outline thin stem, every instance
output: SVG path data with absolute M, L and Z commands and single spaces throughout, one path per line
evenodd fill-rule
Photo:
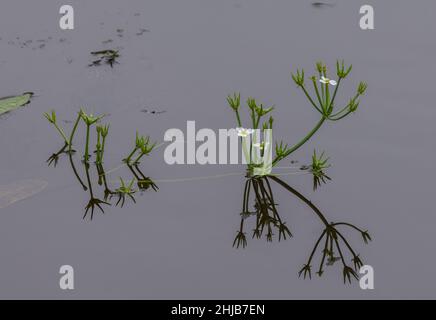
M 333 223 L 332 226 L 345 225 L 355 229 L 356 230 L 362 233 L 364 232 L 363 230 L 349 223 L 341 222 L 337 223 Z
M 274 202 L 272 191 L 266 178 L 263 179 L 267 182 L 269 190 L 269 194 L 264 186 L 262 180 L 259 181 L 260 188 L 261 188 L 268 199 L 270 203 L 273 210 L 275 216 L 281 225 L 282 223 L 282 221 L 280 215 L 279 215 Z
M 331 117 L 335 117 L 339 115 L 345 111 L 349 110 L 350 103 L 349 103 L 339 111 L 332 115 L 331 116 Z M 358 92 L 351 100 L 355 101 L 355 100 L 360 96 Z
M 329 83 L 326 83 L 325 86 L 325 99 L 324 110 L 325 114 L 327 114 L 330 103 L 330 98 L 329 87 Z
M 323 103 L 319 94 L 318 86 L 316 82 L 316 79 L 312 79 L 313 84 L 316 95 L 319 103 L 322 108 Z M 318 111 L 322 114 L 323 112 L 321 110 L 317 108 Z
M 344 257 L 340 248 L 339 241 L 338 243 L 337 237 L 334 237 L 333 235 L 334 242 L 335 240 L 336 246 L 337 248 L 342 262 L 345 268 L 346 265 Z
M 97 157 L 96 161 L 97 163 L 101 163 L 101 136 L 99 131 L 97 131 L 97 136 L 96 153 L 96 157 Z
M 84 159 L 86 163 L 89 159 L 89 143 L 90 129 L 90 125 L 87 124 L 86 139 L 85 152 Z
M 94 199 L 92 185 L 90 178 L 89 171 L 89 164 L 87 163 L 85 163 L 85 170 L 88 183 L 91 199 Z
M 323 223 L 326 227 L 329 227 L 329 224 L 327 220 L 320 210 L 309 200 L 304 196 L 296 190 L 277 177 L 275 176 L 267 176 L 271 179 L 282 186 L 287 190 L 292 193 L 305 203 L 313 210 Z
M 72 154 L 70 152 L 69 154 L 69 158 L 71 166 L 73 170 L 74 174 L 79 182 L 82 186 L 85 191 L 87 190 L 87 188 L 85 184 L 84 184 L 77 171 L 72 158 Z
M 239 111 L 237 110 L 235 110 L 236 118 L 237 118 L 237 122 L 239 127 L 242 127 L 242 123 L 240 118 Z
M 134 149 L 129 155 L 126 159 L 126 162 L 129 163 L 130 163 L 130 160 L 131 158 L 138 149 L 138 148 L 135 147 Z
M 330 119 L 328 120 L 337 121 L 349 115 L 352 111 L 350 110 L 349 109 L 346 113 L 339 117 L 335 118 L 328 118 Z
M 246 199 L 246 209 L 245 207 L 246 212 L 249 212 L 249 203 L 251 188 L 251 180 L 248 180 L 247 198 Z
M 111 192 L 108 187 L 106 178 L 106 174 L 103 166 L 100 162 L 100 164 L 96 164 L 99 177 L 99 179 L 101 178 L 103 182 L 104 186 L 107 191 Z
M 280 157 L 276 157 L 273 162 L 273 166 L 280 161 L 288 156 L 299 148 L 303 145 L 315 134 L 325 121 L 326 117 L 323 116 L 313 129 L 299 142 L 290 149 L 289 149 Z
M 101 155 L 101 162 L 103 162 L 104 153 L 105 149 L 105 144 L 106 138 L 104 135 L 102 139 Z
M 79 122 L 81 118 L 81 114 L 79 113 L 74 125 L 72 131 L 70 135 L 69 142 L 69 153 L 73 152 L 72 151 L 72 144 L 74 136 L 78 126 Z
M 242 213 L 245 213 L 246 203 L 247 196 L 247 192 L 249 180 L 247 180 L 245 184 L 244 191 L 243 201 L 242 208 Z
M 321 113 L 322 114 L 323 114 L 322 110 L 318 108 L 318 107 L 314 102 L 313 100 L 308 93 L 305 87 L 303 86 L 301 87 L 306 96 L 311 103 L 317 111 Z M 316 91 L 317 93 L 317 90 Z M 318 95 L 319 97 L 319 94 Z M 321 105 L 322 107 L 322 104 Z
M 136 180 L 140 181 L 141 179 L 134 170 L 132 166 L 131 165 L 127 165 L 129 169 L 132 173 L 136 179 Z
M 327 254 L 327 250 L 329 242 L 329 240 L 330 236 L 328 232 L 326 238 L 325 242 L 325 246 L 324 247 L 322 259 L 321 259 L 318 273 L 321 277 L 322 269 L 322 268 L 324 264 L 325 258 Z
M 318 246 L 320 242 L 326 233 L 326 230 L 324 230 L 320 236 L 315 244 L 315 245 L 308 260 L 307 265 L 310 265 L 311 261 L 312 260 Z
M 337 235 L 339 235 L 352 254 L 354 258 L 355 257 L 357 256 L 356 254 L 345 238 L 340 232 L 336 230 L 337 231 L 335 231 Z
M 339 78 L 336 86 L 331 100 L 329 105 L 327 109 L 327 111 L 331 112 L 333 108 L 334 104 L 334 103 L 338 89 L 340 85 L 341 81 L 342 78 Z
M 60 134 L 64 140 L 67 145 L 69 143 L 67 138 L 64 132 L 57 124 L 58 123 L 53 123 L 55 127 Z

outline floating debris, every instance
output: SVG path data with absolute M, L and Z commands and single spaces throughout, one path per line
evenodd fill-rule
M 48 184 L 46 181 L 42 180 L 34 179 L 29 180 L 22 180 L 18 181 L 5 185 L 0 185 L 0 208 L 4 208 L 19 201 L 23 200 L 32 196 L 40 192 L 46 188 Z
M 140 31 L 135 34 L 139 36 L 140 36 L 147 32 L 150 32 L 150 30 L 142 28 L 139 30 Z
M 12 96 L 1 98 L 0 99 L 0 115 L 9 112 L 27 104 L 30 103 L 30 100 L 34 93 L 30 92 L 26 92 L 21 95 L 17 96 Z
M 160 111 L 152 110 L 142 109 L 141 112 L 151 114 L 161 114 L 166 112 L 166 110 Z
M 102 51 L 97 51 L 91 52 L 92 55 L 98 57 L 98 59 L 93 61 L 88 65 L 91 66 L 98 66 L 104 63 L 109 64 L 112 68 L 115 63 L 118 63 L 116 59 L 120 56 L 118 51 L 114 50 L 100 50 Z
M 119 28 L 117 29 L 116 30 L 118 38 L 119 37 L 123 37 L 123 35 L 124 29 Z
M 334 4 L 330 3 L 320 2 L 314 2 L 310 4 L 314 7 L 322 8 L 320 7 L 334 7 Z

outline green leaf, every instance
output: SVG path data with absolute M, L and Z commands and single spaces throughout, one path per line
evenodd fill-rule
M 29 103 L 31 98 L 34 95 L 30 91 L 19 96 L 14 96 L 10 97 L 0 98 L 0 115 L 4 113 L 6 113 L 16 109 Z

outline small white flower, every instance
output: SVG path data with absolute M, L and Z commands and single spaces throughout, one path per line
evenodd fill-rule
M 334 80 L 332 80 L 323 76 L 322 76 L 320 80 L 319 81 L 325 84 L 329 84 L 334 86 L 338 83 Z
M 245 128 L 238 127 L 237 129 L 236 127 L 236 131 L 238 135 L 238 136 L 242 137 L 246 137 L 252 134 L 254 131 L 253 129 Z

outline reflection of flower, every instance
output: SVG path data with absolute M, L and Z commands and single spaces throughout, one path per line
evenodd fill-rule
M 329 84 L 334 86 L 338 83 L 334 80 L 332 80 L 323 76 L 322 76 L 320 80 L 319 81 L 325 84 Z
M 236 127 L 236 131 L 238 135 L 238 136 L 242 137 L 246 137 L 252 134 L 254 131 L 253 129 L 238 127 L 237 129 Z

